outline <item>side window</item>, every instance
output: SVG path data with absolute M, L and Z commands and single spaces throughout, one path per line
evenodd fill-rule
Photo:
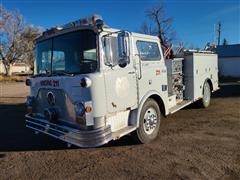
M 161 59 L 161 57 L 158 44 L 155 42 L 139 41 L 137 41 L 136 44 L 141 60 L 148 61 L 157 61 Z
M 118 51 L 118 42 L 117 37 L 110 36 L 110 38 L 107 45 L 106 43 L 104 46 L 104 48 L 108 48 L 108 50 L 111 54 L 112 63 L 114 63 L 111 65 L 117 65 L 118 63 L 119 56 Z M 106 57 L 104 60 L 105 65 L 109 65 L 109 61 Z
M 88 50 L 84 50 L 83 53 L 83 59 L 86 60 L 97 61 L 96 56 L 96 49 L 86 49 Z

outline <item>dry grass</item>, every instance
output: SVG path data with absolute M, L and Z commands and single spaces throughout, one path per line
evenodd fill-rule
M 26 80 L 27 76 L 15 76 L 17 75 L 13 76 L 8 76 L 0 75 L 0 81 L 4 81 L 2 82 L 6 81 L 4 82 L 9 81 L 20 82 L 24 82 Z

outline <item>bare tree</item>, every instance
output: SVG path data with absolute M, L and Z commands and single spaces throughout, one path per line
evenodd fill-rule
M 4 8 L 4 7 L 0 5 L 0 59 L 2 62 L 4 66 L 6 75 L 9 75 L 10 65 L 16 62 L 24 62 L 30 65 L 33 65 L 33 57 L 34 41 L 40 34 L 40 29 L 27 25 L 24 21 L 23 17 L 19 12 L 15 11 L 9 11 L 5 9 Z
M 151 24 L 149 24 L 145 21 L 146 22 L 143 22 L 140 28 L 141 33 L 148 34 L 149 35 L 153 34 L 151 26 Z
M 175 33 L 172 27 L 173 18 L 169 17 L 166 17 L 163 4 L 160 4 L 145 11 L 146 16 L 148 17 L 148 21 L 143 22 L 142 26 L 141 27 L 141 32 L 147 34 L 154 35 L 158 36 L 162 44 L 162 45 L 167 46 L 167 44 L 170 44 L 175 38 Z
M 25 53 L 23 54 L 23 58 L 22 62 L 24 62 L 29 65 L 30 65 L 31 69 L 33 69 L 35 56 L 34 50 L 35 44 L 35 40 L 38 36 L 39 37 L 43 30 L 42 29 L 42 28 L 30 26 L 26 26 L 28 27 L 25 27 L 23 32 L 22 33 L 22 37 L 24 40 L 24 45 L 23 45 L 26 49 Z

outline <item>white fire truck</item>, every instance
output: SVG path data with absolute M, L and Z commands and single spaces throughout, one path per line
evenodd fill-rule
M 185 52 L 182 58 L 165 59 L 163 51 L 158 37 L 130 32 L 122 30 L 113 29 L 105 25 L 100 17 L 96 16 L 89 17 L 47 30 L 36 42 L 36 55 L 34 75 L 26 81 L 26 85 L 30 86 L 31 92 L 27 99 L 26 127 L 31 129 L 37 133 L 42 133 L 80 147 L 96 147 L 120 138 L 125 135 L 130 134 L 142 143 L 149 143 L 157 137 L 159 131 L 161 118 L 177 111 L 196 101 L 205 108 L 210 105 L 211 93 L 218 89 L 218 59 L 216 54 L 209 52 Z

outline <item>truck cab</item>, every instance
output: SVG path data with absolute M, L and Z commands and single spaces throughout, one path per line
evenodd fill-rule
M 208 96 L 206 100 L 210 101 L 209 93 L 217 89 L 217 65 L 211 60 L 213 68 L 208 69 L 201 81 L 197 86 L 196 92 L 202 91 L 197 99 L 192 92 L 194 89 L 194 72 L 189 71 L 185 84 L 181 72 L 182 86 L 179 91 L 183 95 L 179 98 L 179 93 L 174 90 L 171 80 L 173 77 L 171 70 L 172 66 L 167 63 L 162 52 L 161 45 L 158 37 L 109 28 L 108 26 L 104 25 L 102 19 L 97 16 L 93 16 L 72 22 L 66 25 L 48 30 L 36 41 L 36 55 L 34 75 L 25 82 L 30 87 L 31 93 L 27 98 L 27 103 L 26 126 L 36 132 L 42 133 L 80 147 L 94 147 L 103 145 L 112 140 L 118 139 L 123 136 L 130 133 L 139 141 L 143 143 L 148 143 L 155 139 L 159 131 L 161 116 L 166 116 L 205 96 L 204 95 L 203 88 L 207 81 L 209 91 L 205 90 Z M 191 70 L 191 59 L 185 65 Z M 183 70 L 183 58 L 180 58 Z

